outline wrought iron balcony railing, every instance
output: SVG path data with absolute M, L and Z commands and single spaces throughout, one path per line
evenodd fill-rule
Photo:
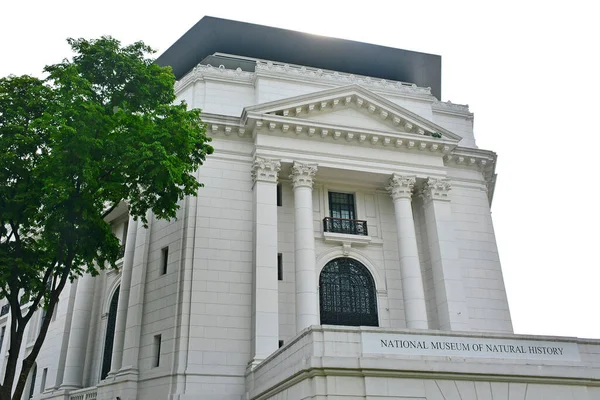
M 123 244 L 120 246 L 118 258 L 116 259 L 122 259 L 124 257 L 125 251 L 125 245 Z
M 338 218 L 326 217 L 323 221 L 324 232 L 338 233 L 347 234 L 368 236 L 367 221 L 362 220 L 358 220 Z

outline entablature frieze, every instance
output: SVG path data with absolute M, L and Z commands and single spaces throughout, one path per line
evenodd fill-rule
M 365 129 L 356 129 L 305 120 L 291 120 L 285 116 L 266 114 L 257 115 L 249 114 L 244 122 L 239 118 L 209 114 L 204 116 L 204 121 L 207 126 L 208 135 L 214 137 L 223 137 L 235 140 L 241 138 L 247 140 L 254 138 L 259 134 L 270 135 L 278 135 L 296 138 L 333 143 L 337 142 L 372 148 L 378 147 L 389 150 L 408 152 L 415 154 L 422 152 L 443 157 L 442 165 L 447 167 L 475 169 L 482 173 L 487 188 L 488 198 L 491 205 L 496 179 L 495 168 L 497 155 L 491 151 L 457 146 L 457 142 L 424 135 L 417 135 L 410 133 L 401 133 L 387 132 Z M 319 161 L 319 156 L 314 159 Z

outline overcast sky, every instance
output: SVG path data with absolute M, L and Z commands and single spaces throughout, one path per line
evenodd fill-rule
M 105 0 L 99 1 L 3 1 L 0 10 L 0 76 L 11 74 L 40 74 L 44 65 L 54 63 L 70 55 L 65 39 L 69 37 L 94 38 L 108 33 L 125 43 L 142 40 L 162 53 L 203 16 L 207 15 L 442 55 L 442 100 L 468 104 L 475 115 L 475 132 L 478 147 L 498 152 L 498 178 L 492 210 L 498 244 L 515 332 L 600 338 L 600 281 L 599 240 L 600 214 L 598 207 L 600 188 L 597 172 L 600 133 L 596 121 L 599 111 L 600 70 L 598 14 L 592 1 L 503 1 L 499 2 L 421 1 L 240 1 L 147 1 Z

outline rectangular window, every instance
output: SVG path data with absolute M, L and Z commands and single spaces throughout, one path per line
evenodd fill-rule
M 277 266 L 278 279 L 279 281 L 283 281 L 283 270 L 282 253 L 278 253 L 277 256 L 278 265 Z
M 277 206 L 282 206 L 282 187 L 281 183 L 278 183 L 277 186 Z
M 45 389 L 47 376 L 48 370 L 48 368 L 44 368 L 43 371 L 41 383 L 40 388 L 40 393 L 43 393 Z
M 283 340 L 279 340 L 278 343 L 279 348 L 283 347 L 284 343 L 284 342 Z
M 329 216 L 323 220 L 324 226 L 323 225 L 324 232 L 328 232 L 368 236 L 366 221 L 361 221 L 356 219 L 355 197 L 354 194 L 348 193 L 328 192 L 329 206 Z
M 153 349 L 154 353 L 153 360 L 153 367 L 159 367 L 160 363 L 161 343 L 161 336 L 163 336 L 159 334 L 154 336 L 154 342 Z
M 161 250 L 161 275 L 163 275 L 167 273 L 168 259 L 168 247 L 166 247 Z
M 329 192 L 329 205 L 330 217 L 333 218 L 347 219 L 352 220 L 356 219 L 355 214 L 354 194 L 347 193 L 343 193 Z

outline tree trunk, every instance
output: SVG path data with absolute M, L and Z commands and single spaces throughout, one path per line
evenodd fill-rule
M 46 312 L 38 335 L 30 353 L 24 359 L 19 373 L 14 391 L 12 391 L 20 349 L 22 344 L 24 330 L 30 319 L 18 318 L 13 312 L 11 315 L 11 337 L 9 355 L 3 383 L 0 387 L 0 400 L 21 400 L 22 395 L 26 385 L 29 374 L 41 349 L 46 337 L 52 317 L 60 295 L 67 281 L 69 268 L 64 270 L 58 286 L 52 291 Z M 18 311 L 20 314 L 20 307 L 15 307 Z
M 26 384 L 30 371 L 34 364 L 44 342 L 51 322 L 55 307 L 58 302 L 59 296 L 65 286 L 69 273 L 64 271 L 59 284 L 52 294 L 38 335 L 30 353 L 23 361 L 22 366 L 12 398 L 14 400 L 20 400 Z

